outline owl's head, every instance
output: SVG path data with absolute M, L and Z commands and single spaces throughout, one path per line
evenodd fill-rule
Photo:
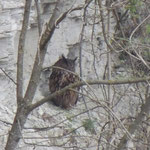
M 77 57 L 74 59 L 69 59 L 64 57 L 66 56 L 62 55 L 58 61 L 53 65 L 59 67 L 60 67 L 74 72 L 75 70 L 75 62 L 77 58 Z

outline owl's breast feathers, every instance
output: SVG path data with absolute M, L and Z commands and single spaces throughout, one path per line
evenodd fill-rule
M 78 76 L 74 74 L 63 70 L 59 70 L 57 68 L 57 70 L 55 69 L 52 73 L 50 77 L 50 81 L 49 86 L 50 84 L 50 90 L 52 93 L 65 87 L 66 86 L 67 86 L 72 83 L 74 83 L 80 79 L 77 77 Z

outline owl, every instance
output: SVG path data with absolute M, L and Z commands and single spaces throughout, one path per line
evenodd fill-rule
M 79 81 L 79 79 L 77 75 L 73 74 L 75 71 L 75 62 L 77 58 L 73 59 L 74 60 L 66 58 L 62 55 L 61 57 L 53 66 L 52 72 L 49 78 L 49 89 L 51 93 L 55 93 L 53 92 L 60 90 L 66 86 L 67 86 L 72 83 Z M 78 99 L 78 95 L 77 92 L 71 90 L 67 90 L 66 92 L 61 95 L 55 97 L 52 101 L 55 105 L 60 107 L 66 109 L 70 108 L 76 104 Z M 78 90 L 76 87 L 75 90 Z M 57 68 L 58 67 L 60 68 Z

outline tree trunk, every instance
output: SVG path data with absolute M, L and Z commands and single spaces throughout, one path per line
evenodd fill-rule
M 16 116 L 15 116 L 13 124 L 11 129 L 10 132 L 7 142 L 5 149 L 6 150 L 15 150 L 17 146 L 19 141 L 22 136 L 21 132 L 23 128 L 27 118 L 28 114 L 28 113 L 27 109 L 23 106 L 23 107 L 18 108 L 16 114 Z
M 56 27 L 65 17 L 70 10 L 71 10 L 74 0 L 69 0 L 71 1 L 65 0 L 57 0 L 57 2 L 53 13 L 49 21 L 46 25 L 46 30 L 41 36 L 39 46 L 39 54 L 37 51 L 36 57 L 33 68 L 30 80 L 28 86 L 27 90 L 24 97 L 23 98 L 22 91 L 22 80 L 23 82 L 22 75 L 22 67 L 23 63 L 22 59 L 23 55 L 19 55 L 18 57 L 21 57 L 21 61 L 20 58 L 18 60 L 20 65 L 17 66 L 18 75 L 17 77 L 17 81 L 20 83 L 17 83 L 17 100 L 18 106 L 17 110 L 12 127 L 10 131 L 5 149 L 8 150 L 15 150 L 17 146 L 19 141 L 22 136 L 21 132 L 27 119 L 29 113 L 29 105 L 32 104 L 33 99 L 36 91 L 38 80 L 39 82 L 41 70 L 44 59 L 46 52 L 48 44 L 54 32 Z M 25 27 L 27 27 L 29 14 L 29 9 L 30 8 L 31 4 L 31 0 L 26 0 L 26 7 L 24 8 L 28 8 L 28 9 L 25 9 L 25 16 L 27 16 L 28 17 L 23 17 L 27 19 Z M 24 41 L 20 47 L 22 48 L 24 45 Z M 23 29 L 26 31 L 24 28 Z M 39 55 L 40 53 L 40 57 Z

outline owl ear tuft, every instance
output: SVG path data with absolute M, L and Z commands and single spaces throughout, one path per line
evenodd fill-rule
M 75 62 L 76 61 L 78 57 L 76 57 L 73 61 Z
M 65 63 L 68 64 L 68 62 L 64 55 L 62 53 L 62 58 Z

